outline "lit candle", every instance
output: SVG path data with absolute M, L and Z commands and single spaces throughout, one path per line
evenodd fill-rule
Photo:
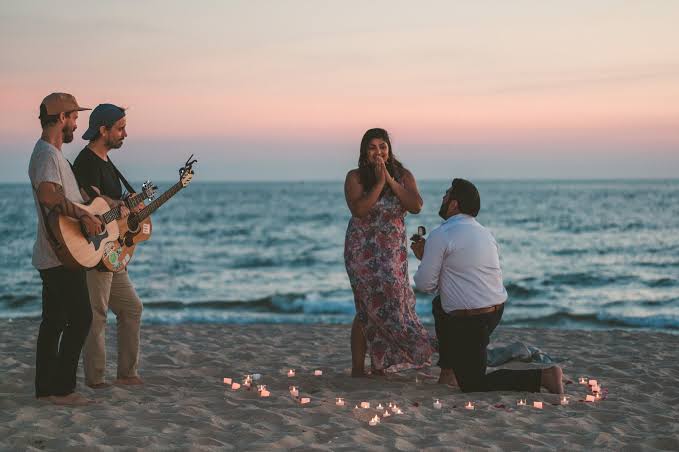
M 290 388 L 290 392 L 292 396 L 293 397 L 297 397 L 299 396 L 299 392 L 298 387 L 294 386 L 291 386 Z
M 579 380 L 579 384 L 586 384 L 588 383 L 588 379 L 585 377 L 580 377 Z
M 567 397 L 565 396 L 563 396 L 560 401 L 560 404 L 563 405 L 568 405 L 569 403 L 569 401 Z
M 232 379 L 230 378 L 225 378 L 227 377 L 223 378 L 223 383 L 226 385 L 231 385 L 232 383 Z
M 344 406 L 345 404 L 345 402 L 343 398 L 338 398 L 340 397 L 336 398 L 336 405 L 339 406 Z
M 258 392 L 261 392 L 266 390 L 267 389 L 266 385 L 258 385 L 257 388 L 258 388 Z
M 470 401 L 465 405 L 465 409 L 472 410 L 474 410 L 474 404 Z
M 400 415 L 404 413 L 403 412 L 400 408 L 397 407 L 395 413 L 396 414 Z
M 391 416 L 390 412 L 387 410 L 386 409 L 383 415 L 383 417 L 386 417 L 384 418 Z
M 534 401 L 533 403 L 533 407 L 537 409 L 543 409 L 543 402 L 539 401 Z
M 287 373 L 287 376 L 290 377 L 294 377 L 295 375 L 295 370 L 293 369 L 289 369 Z
M 440 400 L 436 399 L 434 403 L 433 402 L 433 407 L 436 409 L 441 409 L 442 407 L 442 402 L 441 404 Z
M 304 397 L 300 399 L 300 404 L 302 404 L 302 405 L 310 403 L 310 398 L 308 397 Z
M 234 383 L 236 382 L 232 383 L 231 388 L 232 390 L 236 390 L 240 388 L 242 386 L 238 383 Z
M 370 408 L 370 403 L 368 402 L 361 402 L 360 405 L 361 408 L 368 409 Z
M 380 402 L 377 407 L 376 408 L 376 409 L 381 411 L 385 409 L 384 408 L 381 404 Z
M 369 422 L 369 425 L 372 426 L 376 426 L 380 421 L 378 416 L 374 416 L 376 417 L 371 418 Z
M 598 392 L 594 395 L 595 399 L 596 400 L 601 400 L 602 398 L 601 393 Z
M 526 399 L 521 399 L 517 401 L 517 405 L 520 406 L 526 406 L 527 402 L 526 403 Z
M 591 395 L 587 395 L 585 401 L 588 402 L 594 402 L 596 400 L 595 396 Z
M 323 373 L 322 370 L 315 370 L 314 373 L 315 376 L 322 376 Z
M 359 408 L 358 405 L 355 405 L 354 409 L 358 409 Z

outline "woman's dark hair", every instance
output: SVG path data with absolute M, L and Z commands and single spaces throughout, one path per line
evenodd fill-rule
M 42 129 L 44 129 L 49 126 L 53 125 L 57 123 L 59 119 L 59 114 L 51 115 L 47 114 L 46 106 L 42 103 L 40 106 L 40 113 L 39 117 Z M 72 112 L 66 112 L 65 115 L 68 119 Z
M 459 178 L 455 178 L 452 183 L 450 195 L 450 198 L 458 201 L 459 210 L 463 213 L 476 218 L 480 209 L 480 195 L 474 184 L 464 179 Z
M 386 168 L 390 175 L 396 179 L 399 179 L 404 168 L 402 164 L 394 157 L 389 135 L 387 131 L 381 128 L 375 128 L 367 130 L 362 138 L 360 146 L 360 154 L 358 164 L 360 182 L 365 192 L 370 191 L 376 182 L 376 179 L 373 168 L 368 160 L 368 147 L 371 140 L 376 139 L 381 139 L 388 145 L 389 153 L 387 161 L 385 163 Z

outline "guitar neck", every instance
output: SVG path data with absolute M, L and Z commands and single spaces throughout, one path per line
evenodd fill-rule
M 115 207 L 102 215 L 103 221 L 107 224 L 113 221 L 117 220 L 121 218 L 121 214 L 120 207 Z M 136 207 L 139 203 L 144 201 L 145 197 L 143 192 L 129 197 L 124 201 L 126 206 L 129 208 Z
M 144 193 L 138 193 L 127 197 L 124 201 L 125 203 L 128 208 L 132 208 L 136 207 L 139 203 L 143 202 L 146 198 Z
M 135 219 L 138 223 L 145 219 L 177 193 L 184 187 L 181 182 L 177 183 L 135 215 Z

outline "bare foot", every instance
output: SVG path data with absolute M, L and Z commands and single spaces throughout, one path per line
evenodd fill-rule
M 87 384 L 87 386 L 93 389 L 102 389 L 107 388 L 111 386 L 111 384 L 105 382 L 101 382 L 99 383 L 91 384 Z
M 73 406 L 82 406 L 94 403 L 94 401 L 74 392 L 65 396 L 53 396 L 47 397 L 47 400 L 56 405 Z
M 553 367 L 542 369 L 541 382 L 541 386 L 546 388 L 550 393 L 563 394 L 564 392 L 562 380 L 563 376 L 563 372 L 561 368 L 557 366 L 553 366 Z
M 116 379 L 114 383 L 116 384 L 125 385 L 144 385 L 144 381 L 138 376 L 134 376 L 136 377 L 129 377 Z
M 453 386 L 458 386 L 458 384 L 454 373 L 452 369 L 441 369 L 441 372 L 438 380 L 438 384 L 445 384 Z

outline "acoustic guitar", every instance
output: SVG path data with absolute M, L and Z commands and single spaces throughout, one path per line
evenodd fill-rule
M 152 227 L 150 215 L 182 189 L 189 185 L 194 173 L 192 166 L 198 161 L 191 156 L 179 171 L 180 180 L 164 193 L 141 210 L 135 213 L 131 213 L 127 218 L 118 220 L 119 239 L 107 243 L 100 263 L 107 271 L 118 272 L 126 268 L 134 253 L 137 244 L 147 240 L 151 237 Z
M 53 211 L 48 216 L 48 226 L 57 242 L 53 244 L 53 249 L 64 266 L 70 269 L 85 268 L 93 268 L 101 261 L 106 247 L 111 243 L 117 240 L 119 236 L 119 229 L 117 221 L 121 216 L 120 207 L 110 208 L 107 202 L 102 197 L 96 197 L 88 204 L 74 204 L 100 219 L 104 226 L 104 230 L 98 235 L 89 235 L 80 221 Z M 154 196 L 156 187 L 149 181 L 143 184 L 141 192 L 127 197 L 124 201 L 128 208 L 136 207 L 141 202 Z

